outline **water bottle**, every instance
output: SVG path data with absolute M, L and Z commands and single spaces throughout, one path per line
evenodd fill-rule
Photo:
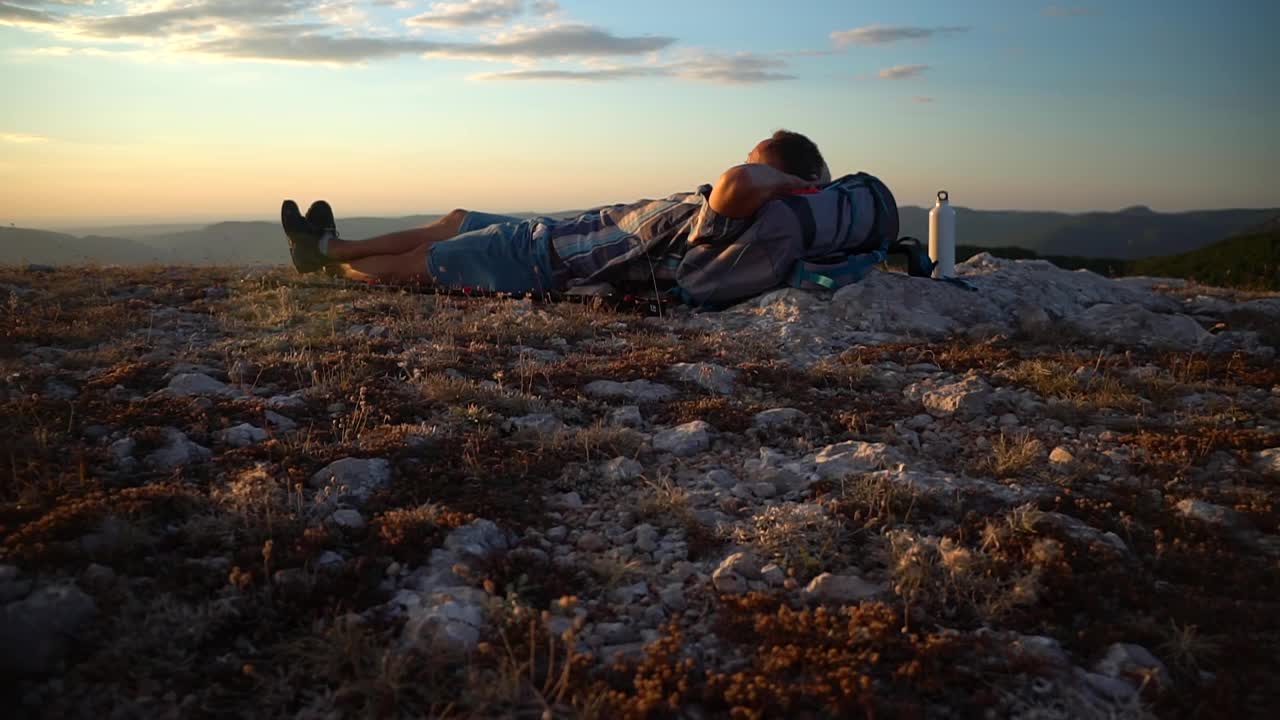
M 949 193 L 944 190 L 937 193 L 937 202 L 929 214 L 929 255 L 935 264 L 933 278 L 955 277 L 956 218 L 955 211 L 949 204 Z

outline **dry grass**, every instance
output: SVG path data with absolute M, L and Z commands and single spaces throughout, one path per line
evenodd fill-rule
M 843 528 L 839 520 L 819 508 L 812 506 L 785 505 L 770 507 L 756 515 L 745 524 L 733 528 L 728 537 L 737 544 L 753 548 L 763 557 L 776 562 L 793 577 L 805 582 L 827 568 L 844 566 L 849 559 L 842 541 Z
M 989 454 L 974 464 L 970 471 L 976 474 L 989 474 L 1001 479 L 1021 476 L 1046 461 L 1046 454 L 1043 444 L 1029 433 L 1007 434 L 1002 432 L 1001 435 L 991 440 Z
M 0 268 L 0 280 L 32 291 L 18 303 L 0 297 L 0 557 L 38 580 L 78 577 L 91 561 L 111 566 L 122 580 L 93 594 L 100 611 L 61 675 L 31 682 L 47 716 L 79 717 L 87 706 L 123 716 L 594 717 L 921 717 L 949 707 L 954 714 L 1038 717 L 1263 716 L 1273 708 L 1279 587 L 1260 546 L 1187 521 L 1172 510 L 1172 498 L 1199 497 L 1237 510 L 1265 534 L 1280 524 L 1274 485 L 1248 468 L 1251 452 L 1280 444 L 1267 403 L 1278 371 L 1238 357 L 1084 353 L 996 343 L 897 344 L 850 351 L 803 369 L 787 364 L 774 339 L 687 328 L 579 306 L 540 306 L 514 301 L 472 302 L 413 293 L 302 285 L 281 272 L 242 282 L 242 270 L 153 268 L 35 275 Z M 721 448 L 749 454 L 763 443 L 792 457 L 852 437 L 895 443 L 885 429 L 916 411 L 874 373 L 876 362 L 934 363 L 947 372 L 973 371 L 1036 394 L 1113 430 L 1105 439 L 1089 429 L 1076 438 L 1094 464 L 1039 477 L 1047 430 L 989 438 L 992 451 L 975 473 L 1030 480 L 1050 491 L 1039 502 L 996 514 L 964 497 L 918 496 L 884 474 L 816 484 L 805 499 L 828 509 L 816 516 L 780 499 L 718 533 L 698 521 L 716 502 L 688 493 L 669 473 L 695 473 L 728 456 L 672 461 L 647 451 L 642 434 L 605 423 L 612 406 L 581 397 L 591 379 L 664 379 L 671 363 L 701 361 L 741 370 L 736 394 L 713 398 L 695 390 L 643 409 L 650 425 L 705 418 L 723 432 L 746 428 L 760 408 L 790 406 L 810 416 L 796 436 L 726 435 Z M 464 580 L 489 592 L 494 621 L 476 654 L 457 659 L 405 649 L 401 621 L 373 611 L 388 600 L 388 565 L 421 568 L 451 529 L 482 516 L 513 532 L 578 522 L 575 512 L 552 516 L 542 501 L 576 482 L 596 483 L 582 494 L 607 514 L 627 510 L 685 540 L 698 573 L 710 573 L 732 539 L 782 563 L 796 580 L 856 565 L 869 580 L 893 585 L 888 602 L 797 610 L 790 592 L 732 597 L 709 593 L 699 579 L 684 581 L 688 603 L 639 664 L 605 665 L 573 645 L 580 635 L 550 635 L 544 611 L 563 618 L 573 610 L 556 599 L 572 592 L 592 623 L 630 620 L 607 598 L 609 588 L 641 581 L 664 586 L 656 555 L 563 568 L 531 532 L 514 552 L 475 565 Z M 1122 706 L 1103 706 L 1065 683 L 1044 691 L 1042 666 L 1007 663 L 1004 632 L 1052 635 L 1083 665 L 1118 640 L 1143 644 L 1170 666 L 1174 688 Z M 395 480 L 362 508 L 369 528 L 354 533 L 326 526 L 330 505 L 307 482 L 326 463 L 344 456 L 384 457 Z M 214 450 L 214 460 L 167 472 L 120 468 L 94 426 L 133 436 L 141 459 L 175 427 Z M 256 397 L 202 401 L 152 396 L 176 361 L 206 365 Z M 221 445 L 219 431 L 242 421 L 264 426 L 262 398 L 297 393 L 305 402 L 284 412 L 299 426 L 246 449 Z M 1050 510 L 1122 536 L 1130 552 L 1122 559 L 1071 533 Z M 507 418 L 545 410 L 569 424 L 565 433 L 508 435 Z M 596 476 L 599 463 L 620 455 L 643 463 L 645 477 L 604 488 Z M 1180 403 L 1190 391 L 1221 395 L 1221 406 L 1189 410 Z M 80 390 L 70 401 L 38 397 L 50 379 Z M 516 346 L 556 351 L 560 359 L 538 360 Z M 294 592 L 273 576 L 278 570 L 302 579 Z M 346 559 L 336 566 L 315 562 L 326 551 Z M 374 337 L 349 332 L 356 324 L 378 326 Z

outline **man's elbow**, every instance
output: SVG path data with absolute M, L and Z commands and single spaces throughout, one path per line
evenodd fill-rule
M 726 217 L 737 218 L 750 216 L 758 209 L 757 192 L 748 166 L 740 165 L 726 170 L 716 182 L 708 201 L 712 210 L 718 214 Z

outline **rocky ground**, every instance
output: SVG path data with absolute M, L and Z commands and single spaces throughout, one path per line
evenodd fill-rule
M 1060 271 L 1046 264 L 976 258 L 961 268 L 976 290 L 881 272 L 828 298 L 781 290 L 724 313 L 646 318 L 579 305 L 464 299 L 318 283 L 271 268 L 0 269 L 0 686 L 15 717 L 688 717 L 1267 717 L 1280 699 L 1280 341 L 1280 299 Z

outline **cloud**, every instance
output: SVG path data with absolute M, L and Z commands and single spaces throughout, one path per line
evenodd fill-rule
M 910 64 L 908 65 L 899 65 L 881 69 L 878 74 L 878 78 L 889 80 L 899 80 L 915 78 L 921 75 L 931 67 L 925 64 Z
M 1089 6 L 1065 6 L 1054 4 L 1044 8 L 1043 14 L 1052 17 L 1077 17 L 1097 14 L 1098 10 Z
M 939 27 L 919 27 L 871 25 L 841 31 L 832 32 L 830 36 L 836 43 L 838 47 L 846 47 L 850 45 L 870 45 L 887 44 L 911 39 L 926 40 L 936 35 L 953 34 L 967 32 L 970 28 L 961 26 Z
M 683 81 L 723 84 L 763 83 L 792 80 L 787 58 L 807 53 L 728 53 L 694 50 L 676 51 L 677 38 L 665 35 L 627 35 L 599 26 L 569 21 L 557 0 L 438 0 L 427 4 L 396 0 L 54 0 L 43 4 L 31 0 L 0 1 L 0 24 L 23 23 L 24 30 L 44 33 L 56 40 L 47 47 L 24 51 L 32 56 L 59 57 L 111 56 L 145 60 L 167 57 L 186 57 L 206 60 L 276 62 L 340 66 L 362 64 L 403 57 L 467 59 L 514 63 L 508 68 L 473 76 L 478 79 L 598 82 L 657 77 Z M 518 17 L 528 22 L 495 32 L 488 25 L 513 22 Z
M 186 47 L 189 52 L 201 55 L 228 58 L 338 64 L 352 64 L 410 54 L 489 59 L 525 59 L 638 55 L 665 48 L 674 42 L 673 38 L 651 37 L 619 37 L 601 29 L 589 26 L 569 25 L 522 31 L 489 42 L 450 42 L 397 37 L 367 37 L 321 33 L 322 26 L 284 25 L 256 29 L 253 33 L 198 41 Z
M 406 19 L 405 23 L 409 25 L 440 27 L 457 27 L 508 21 L 524 11 L 524 0 L 453 0 L 446 2 L 436 2 L 425 12 Z
M 53 25 L 59 22 L 58 16 L 45 12 L 0 2 L 0 25 L 27 26 Z
M 658 67 L 632 66 L 630 67 L 600 68 L 580 70 L 560 69 L 535 69 L 513 70 L 485 73 L 474 75 L 471 79 L 482 80 L 500 80 L 601 82 L 641 77 L 650 77 L 671 76 L 665 68 Z
M 916 96 L 912 98 L 912 102 L 919 104 L 929 104 L 934 102 L 936 100 L 932 97 L 928 96 Z
M 664 49 L 675 43 L 675 38 L 660 36 L 620 37 L 598 27 L 574 23 L 514 32 L 489 43 L 458 43 L 441 50 L 439 54 L 480 57 L 554 58 L 572 56 L 600 56 L 637 55 Z
M 671 63 L 650 65 L 615 66 L 583 69 L 523 69 L 479 74 L 472 78 L 479 80 L 501 80 L 602 82 L 636 78 L 664 77 L 718 84 L 750 84 L 791 80 L 795 76 L 780 72 L 787 64 L 778 58 L 750 54 L 728 55 L 706 54 Z
M 134 38 L 145 39 L 168 35 L 193 35 L 213 32 L 226 25 L 247 26 L 260 22 L 276 22 L 298 14 L 316 4 L 305 0 L 205 0 L 178 6 L 164 5 L 150 11 L 102 16 L 84 16 L 73 19 L 70 24 L 74 34 L 92 38 L 113 39 Z
M 0 141 L 13 143 L 24 144 L 42 143 L 49 141 L 49 138 L 39 135 L 24 133 L 4 132 L 0 132 Z

